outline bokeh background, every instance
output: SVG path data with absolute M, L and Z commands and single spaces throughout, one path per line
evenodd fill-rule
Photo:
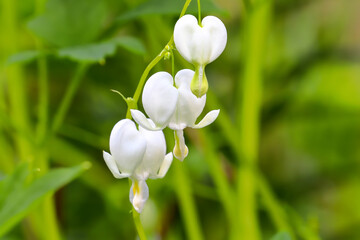
M 245 149 L 244 136 L 238 136 L 241 119 L 253 105 L 258 114 L 255 130 L 259 133 L 255 149 L 257 156 L 255 178 L 261 178 L 271 198 L 255 188 L 254 198 L 261 239 L 270 239 L 277 233 L 284 230 L 289 233 L 277 235 L 276 239 L 354 239 L 360 239 L 360 4 L 358 0 L 287 0 L 269 1 L 201 0 L 202 16 L 215 15 L 223 21 L 228 30 L 228 44 L 223 54 L 206 68 L 210 91 L 205 111 L 221 108 L 219 119 L 205 129 L 184 131 L 190 152 L 182 164 L 175 160 L 165 179 L 148 181 L 150 197 L 141 216 L 142 222 L 149 239 L 229 239 L 231 230 L 238 222 L 229 218 L 220 181 L 235 194 L 237 187 L 237 174 L 243 163 L 237 149 Z M 172 36 L 172 32 L 185 1 L 181 0 L 0 0 L 0 219 L 5 226 L 4 212 L 12 210 L 4 202 L 8 196 L 19 196 L 6 188 L 6 181 L 26 161 L 31 176 L 21 182 L 25 189 L 43 173 L 59 167 L 73 167 L 90 161 L 92 167 L 79 173 L 77 177 L 53 195 L 57 223 L 63 239 L 136 239 L 136 231 L 132 220 L 128 181 L 114 179 L 102 159 L 102 150 L 108 151 L 108 140 L 113 125 L 125 117 L 127 106 L 120 96 L 109 90 L 116 89 L 127 97 L 132 96 L 147 64 L 161 51 Z M 48 195 L 26 205 L 30 209 L 18 215 L 16 223 L 0 239 L 57 239 L 49 235 L 45 238 L 41 232 L 46 232 L 46 223 L 41 224 L 40 208 L 52 201 Z M 261 83 L 254 94 L 261 102 L 252 104 L 250 95 L 246 108 L 243 101 L 246 85 L 247 62 L 256 51 L 258 65 L 255 75 Z M 171 60 L 161 60 L 151 72 L 171 70 Z M 260 17 L 250 25 L 252 14 L 266 3 L 266 17 Z M 175 70 L 192 67 L 175 52 Z M 231 202 L 236 216 L 241 214 L 236 208 L 241 203 L 235 197 Z M 192 1 L 187 13 L 197 14 L 196 1 Z M 170 150 L 173 145 L 172 133 L 167 131 Z M 190 234 L 199 231 L 200 238 Z M 41 184 L 34 189 L 43 189 Z

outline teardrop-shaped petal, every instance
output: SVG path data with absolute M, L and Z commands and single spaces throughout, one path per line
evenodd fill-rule
M 175 110 L 176 104 L 178 97 L 178 93 L 177 89 L 173 85 L 173 78 L 169 73 L 165 72 L 158 72 L 151 76 L 145 84 L 142 97 L 142 101 L 144 109 L 148 116 L 152 119 L 156 126 L 158 126 L 162 128 L 166 126 L 168 123 Z
M 145 153 L 142 161 L 135 171 L 137 176 L 142 176 L 140 177 L 146 178 L 150 175 L 156 175 L 162 163 L 166 153 L 166 144 L 164 135 L 162 131 L 150 131 L 145 129 L 140 126 L 139 131 L 146 141 L 147 145 Z
M 116 164 L 116 163 L 113 158 L 110 154 L 104 151 L 103 152 L 103 157 L 106 163 L 106 164 L 113 175 L 114 177 L 119 179 L 128 177 L 131 175 L 127 173 L 120 173 L 120 172 Z
M 164 126 L 156 127 L 154 123 L 153 125 L 149 120 L 141 111 L 133 109 L 130 110 L 132 116 L 135 121 L 136 122 L 142 127 L 148 130 L 152 131 L 156 131 L 161 130 L 167 126 Z
M 185 141 L 183 133 L 183 130 L 176 130 L 175 132 L 174 130 L 175 141 L 175 145 L 173 151 L 174 156 L 178 159 L 178 160 L 183 161 L 183 160 L 188 154 L 188 149 L 186 145 L 185 146 Z
M 181 130 L 188 126 L 193 126 L 196 120 L 203 110 L 206 100 L 206 95 L 204 95 L 200 98 L 196 97 L 192 92 L 190 88 L 190 84 L 194 75 L 194 71 L 187 69 L 183 69 L 176 74 L 175 79 L 175 84 L 178 89 L 179 95 L 174 115 L 173 115 L 169 124 L 169 128 L 176 130 Z
M 203 19 L 200 27 L 198 21 L 193 15 L 185 15 L 178 20 L 174 29 L 174 41 L 177 49 L 186 60 L 196 65 L 205 65 L 215 60 L 223 51 L 226 45 L 227 39 L 227 34 L 226 29 L 221 20 L 213 16 L 208 16 Z
M 219 114 L 220 110 L 213 110 L 206 114 L 206 115 L 199 123 L 191 127 L 197 129 L 205 127 L 209 125 L 213 122 L 215 121 Z
M 132 185 L 130 189 L 129 199 L 133 206 L 136 211 L 140 213 L 142 210 L 144 206 L 144 205 L 149 197 L 149 190 L 145 180 L 133 180 Z
M 146 141 L 139 131 L 137 129 L 133 121 L 127 119 L 123 119 L 116 124 L 113 129 L 110 136 L 110 151 L 115 162 L 117 166 L 121 173 L 125 173 L 132 174 L 136 168 L 141 162 L 145 153 L 146 147 Z

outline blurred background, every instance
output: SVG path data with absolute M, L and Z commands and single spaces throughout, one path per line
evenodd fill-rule
M 356 0 L 285 0 L 271 1 L 201 0 L 202 16 L 215 15 L 223 21 L 228 30 L 228 44 L 223 54 L 206 68 L 210 89 L 204 114 L 213 109 L 222 109 L 219 118 L 209 127 L 198 130 L 186 129 L 185 136 L 190 152 L 182 164 L 176 158 L 164 180 L 147 180 L 151 195 L 140 217 L 149 239 L 229 239 L 239 222 L 234 218 L 249 218 L 240 208 L 247 205 L 237 198 L 239 181 L 238 174 L 247 162 L 247 152 L 254 153 L 256 160 L 250 161 L 257 170 L 252 171 L 250 179 L 242 178 L 245 182 L 260 182 L 259 187 L 252 187 L 250 209 L 255 209 L 258 237 L 245 237 L 241 239 L 360 239 L 360 14 L 360 2 Z M 185 0 L 20 0 L 0 0 L 0 227 L 0 239 L 57 239 L 56 234 L 65 239 L 136 239 L 136 231 L 132 220 L 128 181 L 114 179 L 102 159 L 102 150 L 109 150 L 108 141 L 112 126 L 126 115 L 127 106 L 121 97 L 109 90 L 114 88 L 127 97 L 131 97 L 146 66 L 167 45 Z M 59 167 L 77 172 L 60 182 L 64 176 L 53 173 L 46 182 L 43 178 Z M 161 60 L 149 74 L 159 71 L 171 71 L 171 60 Z M 192 67 L 175 51 L 175 70 Z M 196 1 L 192 1 L 186 13 L 197 15 Z M 172 132 L 166 130 L 169 143 L 168 152 L 173 148 Z M 247 129 L 246 116 L 253 116 L 254 123 Z M 91 162 L 91 167 L 85 170 L 84 162 Z M 24 163 L 28 173 L 21 173 Z M 46 183 L 52 181 L 54 185 L 47 187 Z

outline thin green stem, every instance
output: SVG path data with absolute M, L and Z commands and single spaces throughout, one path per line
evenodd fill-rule
M 202 240 L 203 238 L 198 217 L 196 213 L 196 208 L 195 203 L 193 197 L 191 186 L 189 181 L 189 177 L 186 171 L 184 163 L 177 160 L 173 163 L 174 173 L 174 185 L 178 198 L 180 202 L 180 210 L 182 214 L 183 220 L 187 233 L 187 239 L 194 240 Z
M 146 236 L 145 232 L 141 223 L 140 216 L 140 215 L 133 207 L 132 209 L 132 214 L 134 222 L 138 235 L 140 239 L 141 240 L 145 240 L 147 239 Z
M 191 2 L 191 0 L 186 0 L 186 1 L 182 10 L 179 17 L 180 18 L 185 15 L 186 11 L 188 7 Z
M 9 111 L 13 124 L 19 128 L 29 130 L 29 118 L 27 106 L 27 97 L 24 77 L 22 67 L 18 65 L 10 65 L 5 70 L 5 77 L 8 82 L 7 87 L 8 87 L 9 103 Z M 6 38 L 3 39 L 4 49 L 3 55 L 7 56 L 18 51 L 18 40 L 17 7 L 17 1 L 1 1 L 0 4 L 2 4 L 0 8 L 2 11 L 3 23 L 2 27 L 4 32 L 6 32 Z M 14 134 L 17 151 L 21 160 L 30 162 L 32 161 L 31 146 L 18 132 Z
M 228 181 L 222 165 L 216 150 L 217 149 L 213 141 L 213 138 L 209 137 L 209 133 L 203 128 L 199 133 L 199 142 L 202 144 L 201 149 L 203 149 L 204 158 L 208 165 L 210 170 L 210 173 L 215 184 L 218 195 L 223 206 L 225 210 L 229 225 L 231 227 L 230 231 L 230 235 L 234 238 L 234 233 L 236 221 L 236 212 L 234 211 L 235 207 L 235 196 L 232 190 Z
M 241 239 L 247 239 L 256 240 L 260 239 L 260 231 L 257 214 L 256 194 L 257 190 L 256 177 L 254 172 L 257 167 L 259 142 L 260 118 L 262 90 L 262 63 L 265 45 L 267 26 L 269 21 L 270 1 L 261 1 L 255 5 L 248 14 L 245 21 L 244 44 L 246 51 L 244 54 L 244 70 L 241 79 L 243 85 L 239 87 L 238 92 L 242 99 L 238 117 L 239 135 L 239 148 L 241 159 L 237 177 L 238 195 L 239 235 Z
M 201 7 L 200 0 L 197 0 L 198 10 L 198 23 L 201 27 Z
M 263 177 L 258 174 L 257 176 L 257 180 L 259 192 L 261 196 L 262 201 L 270 216 L 278 231 L 285 231 L 290 234 L 291 238 L 295 240 L 295 235 L 292 229 L 289 224 L 289 220 L 287 218 L 286 214 L 281 205 L 276 198 L 270 187 L 267 183 Z
M 171 60 L 172 72 L 172 76 L 174 79 L 175 75 L 175 63 L 173 62 L 175 62 L 174 58 L 175 58 L 172 48 L 170 46 Z
M 149 73 L 152 69 L 165 55 L 167 51 L 166 48 L 169 47 L 171 48 L 173 44 L 174 40 L 172 35 L 169 41 L 159 54 L 151 61 L 145 69 L 141 77 L 134 94 L 133 97 L 134 103 L 137 104 L 148 75 Z M 179 18 L 181 18 L 185 13 L 191 1 L 192 0 L 187 0 L 184 5 Z M 127 108 L 126 118 L 131 119 L 131 115 L 130 108 Z
M 44 53 L 42 53 L 40 57 L 39 56 L 37 65 L 38 63 L 39 82 L 38 87 L 39 91 L 38 106 L 38 115 L 37 136 L 38 142 L 42 142 L 40 141 L 45 138 L 46 133 L 48 124 L 48 105 L 49 107 L 48 98 L 48 83 L 47 62 Z M 42 46 L 41 42 L 37 41 L 37 45 L 39 50 L 42 51 Z
M 37 136 L 37 141 L 38 143 L 42 142 L 46 135 L 48 124 L 49 93 L 48 88 L 48 81 L 47 60 L 42 41 L 39 39 L 35 39 L 37 49 L 40 51 L 40 55 L 37 60 L 38 76 L 38 93 L 39 91 L 38 98 L 38 113 Z M 46 0 L 36 0 L 35 8 L 36 10 L 35 12 L 37 16 L 43 11 Z
M 72 101 L 81 81 L 83 78 L 89 66 L 89 64 L 81 63 L 83 64 L 79 64 L 72 79 L 71 78 L 70 83 L 63 98 L 59 108 L 58 109 L 55 115 L 52 125 L 51 130 L 53 134 L 57 131 L 63 122 L 64 119 L 70 107 Z

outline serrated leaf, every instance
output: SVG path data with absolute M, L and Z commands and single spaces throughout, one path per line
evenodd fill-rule
M 105 59 L 106 57 L 114 55 L 118 46 L 120 46 L 128 50 L 137 54 L 145 54 L 145 49 L 142 43 L 138 39 L 131 37 L 122 37 L 120 38 L 115 38 L 104 42 L 75 46 L 63 48 L 58 50 L 58 56 L 68 58 L 75 61 L 84 62 L 99 62 Z
M 285 232 L 280 232 L 278 233 L 269 240 L 292 240 L 291 235 L 290 237 L 289 233 Z
M 143 16 L 157 14 L 175 15 L 179 15 L 184 5 L 185 1 L 173 0 L 172 1 L 166 0 L 150 0 L 140 5 L 134 9 L 125 13 L 117 18 L 117 22 L 125 22 Z M 216 6 L 211 0 L 201 0 L 201 6 L 202 12 L 207 13 L 209 12 L 214 13 L 224 14 L 225 11 Z M 187 13 L 197 14 L 197 9 L 197 5 L 196 1 L 192 1 L 187 9 Z
M 47 194 L 60 188 L 74 179 L 87 168 L 89 168 L 89 164 L 86 163 L 81 165 L 69 168 L 61 168 L 52 170 L 34 181 L 28 187 L 19 187 L 8 189 L 0 207 L 0 237 L 4 235 L 8 231 L 26 215 L 31 209 L 35 203 Z M 16 170 L 12 175 L 8 176 L 5 180 L 9 186 L 12 185 L 23 186 L 26 177 L 22 177 L 21 179 L 17 178 L 18 174 L 25 175 L 24 167 L 21 166 L 20 170 Z
M 25 63 L 30 62 L 36 59 L 40 54 L 40 52 L 36 50 L 27 50 L 29 51 L 25 51 L 14 54 L 10 56 L 9 57 L 6 62 L 7 66 L 8 65 L 16 63 Z
M 47 3 L 45 12 L 28 23 L 28 26 L 31 31 L 37 35 L 50 43 L 61 47 L 75 45 L 80 45 L 92 42 L 99 34 L 103 25 L 106 15 L 106 7 L 104 1 L 92 0 L 51 0 Z

